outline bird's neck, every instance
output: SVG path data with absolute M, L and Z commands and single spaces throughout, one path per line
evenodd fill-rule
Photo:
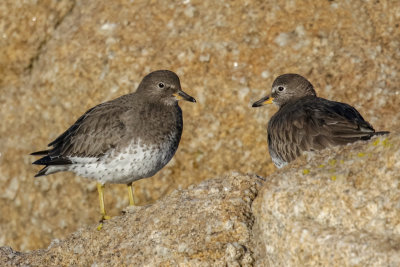
M 284 109 L 285 107 L 294 105 L 296 103 L 300 103 L 308 100 L 309 99 L 314 99 L 318 97 L 314 95 L 307 95 L 305 96 L 304 96 L 296 98 L 293 99 L 293 98 L 287 101 L 281 105 L 279 106 L 279 110 Z

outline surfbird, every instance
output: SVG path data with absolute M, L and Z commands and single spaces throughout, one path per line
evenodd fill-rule
M 128 188 L 130 205 L 134 205 L 132 182 L 153 176 L 169 162 L 177 150 L 183 127 L 182 111 L 178 104 L 178 100 L 185 100 L 191 102 L 197 102 L 194 98 L 182 91 L 179 78 L 174 72 L 167 70 L 157 70 L 145 76 L 134 93 L 127 94 L 110 101 L 98 105 L 90 109 L 63 133 L 48 145 L 50 149 L 30 154 L 44 156 L 32 164 L 45 165 L 34 177 L 47 175 L 63 171 L 70 171 L 80 176 L 97 180 L 97 187 L 99 196 L 102 219 L 98 228 L 100 231 L 103 220 L 110 219 L 105 212 L 103 191 L 105 183 L 127 184 Z
M 327 147 L 346 144 L 361 140 L 367 140 L 376 135 L 389 134 L 385 131 L 379 132 L 375 132 L 374 128 L 365 120 L 355 108 L 347 104 L 328 100 L 317 96 L 313 86 L 307 79 L 297 74 L 283 74 L 275 79 L 272 86 L 271 94 L 255 102 L 251 107 L 259 107 L 265 104 L 275 103 L 280 109 L 271 117 L 267 127 L 268 135 L 268 146 L 270 155 L 275 165 L 280 168 L 297 158 L 304 151 L 314 151 L 323 149 Z

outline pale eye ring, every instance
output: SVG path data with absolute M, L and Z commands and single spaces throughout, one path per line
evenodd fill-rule
M 278 89 L 278 91 L 282 92 L 285 88 L 283 86 L 279 86 Z
M 160 88 L 164 88 L 165 86 L 165 84 L 161 82 L 158 84 L 159 89 Z

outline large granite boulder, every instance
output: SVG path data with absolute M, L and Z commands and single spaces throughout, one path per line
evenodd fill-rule
M 196 266 L 223 266 L 227 264 L 234 266 L 251 266 L 254 262 L 250 248 L 252 237 L 251 231 L 254 220 L 251 210 L 251 205 L 257 193 L 262 181 L 259 177 L 234 174 L 219 179 L 209 180 L 185 190 L 176 190 L 166 197 L 152 205 L 128 208 L 125 214 L 114 218 L 104 223 L 103 229 L 99 232 L 94 224 L 80 229 L 64 240 L 54 240 L 48 249 L 24 253 L 17 252 L 8 247 L 0 248 L 0 262 L 10 266 L 20 265 L 35 266 L 175 266 L 179 265 Z
M 400 266 L 400 135 L 396 133 L 386 137 L 378 137 L 369 142 L 361 142 L 351 145 L 327 149 L 316 154 L 310 153 L 269 176 L 253 205 L 253 214 L 256 219 L 253 230 L 255 259 L 258 266 Z
M 176 190 L 151 205 L 128 208 L 124 215 L 113 218 L 105 223 L 103 229 L 99 232 L 94 224 L 80 229 L 63 240 L 54 239 L 48 248 L 25 253 L 15 251 L 9 247 L 0 247 L 0 262 L 8 266 L 198 266 L 400 266 L 400 134 L 392 134 L 389 138 L 384 137 L 315 153 L 308 153 L 286 167 L 265 178 L 254 175 L 242 175 L 235 173 L 215 179 L 208 180 L 184 190 Z
M 28 153 L 41 149 L 64 130 L 89 108 L 99 103 L 133 91 L 143 76 L 154 69 L 171 69 L 180 75 L 183 89 L 199 100 L 195 105 L 181 103 L 184 114 L 184 128 L 182 140 L 176 155 L 169 165 L 152 178 L 135 183 L 135 201 L 140 205 L 147 205 L 177 189 L 184 189 L 205 179 L 234 171 L 245 173 L 257 173 L 265 177 L 275 171 L 267 151 L 265 124 L 276 108 L 251 109 L 249 104 L 267 93 L 275 76 L 287 72 L 298 72 L 312 81 L 321 96 L 352 104 L 379 130 L 398 130 L 400 98 L 399 90 L 400 78 L 400 5 L 395 1 L 214 1 L 188 0 L 177 2 L 140 0 L 88 1 L 70 0 L 23 1 L 1 0 L 0 8 L 0 215 L 0 245 L 8 245 L 23 251 L 47 247 L 53 238 L 62 239 L 79 228 L 95 223 L 98 218 L 97 192 L 94 182 L 64 172 L 34 180 L 33 176 L 38 169 L 30 164 L 34 159 Z M 111 215 L 118 215 L 128 202 L 124 185 L 106 186 L 106 206 Z

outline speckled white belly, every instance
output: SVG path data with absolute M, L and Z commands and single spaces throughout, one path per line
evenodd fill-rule
M 270 156 L 273 162 L 277 168 L 281 168 L 287 165 L 289 163 L 283 160 L 277 155 L 273 149 L 269 148 L 269 150 Z
M 132 143 L 124 150 L 119 152 L 119 153 L 114 150 L 100 158 L 93 158 L 69 157 L 73 164 L 69 166 L 69 170 L 80 176 L 94 179 L 102 183 L 110 183 L 127 184 L 133 181 L 152 176 L 168 163 L 174 155 L 177 148 L 174 144 L 175 144 L 172 139 L 158 146 L 151 146 L 145 145 L 140 142 Z

